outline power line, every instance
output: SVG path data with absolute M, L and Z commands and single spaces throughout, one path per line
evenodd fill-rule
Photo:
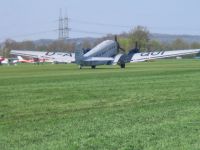
M 132 28 L 132 26 L 121 25 L 113 24 L 108 24 L 97 22 L 93 22 L 81 20 L 69 18 L 70 21 L 73 22 L 84 24 L 94 25 L 99 26 L 107 26 L 119 28 Z
M 77 29 L 72 28 L 70 31 L 71 32 L 81 33 L 92 34 L 101 35 L 105 35 L 109 33 L 105 33 L 99 32 L 89 31 Z
M 42 34 L 47 34 L 48 33 L 58 31 L 54 29 L 55 30 L 49 30 L 37 32 L 24 34 L 13 36 L 11 36 L 16 38 L 17 37 L 21 37 L 24 36 L 22 37 L 28 36 Z
M 13 38 L 25 37 L 30 36 L 42 34 L 52 33 L 53 32 L 57 32 L 57 28 L 55 31 L 55 29 L 53 30 L 49 30 L 37 32 L 29 33 L 22 34 L 10 36 Z M 2 37 L 2 39 L 3 39 L 3 38 Z
M 13 38 L 19 38 L 24 37 L 37 35 L 42 34 L 46 34 L 50 33 L 57 32 L 60 30 L 58 29 L 52 29 L 54 30 L 49 30 L 37 32 L 27 33 L 10 36 Z M 105 35 L 109 33 L 105 33 L 99 32 L 89 31 L 77 29 L 70 29 L 70 32 L 79 33 L 91 34 L 100 35 Z
M 132 26 L 121 25 L 105 23 L 98 22 L 86 21 L 77 19 L 69 18 L 68 18 L 67 14 L 64 18 L 62 15 L 62 10 L 60 10 L 60 12 L 59 19 L 55 21 L 57 22 L 58 20 L 58 29 L 44 31 L 29 33 L 25 34 L 21 34 L 13 36 L 11 37 L 13 38 L 20 37 L 24 37 L 33 35 L 44 34 L 57 31 L 58 33 L 58 39 L 69 39 L 69 32 L 80 33 L 90 34 L 99 35 L 106 35 L 110 33 L 101 32 L 89 31 L 78 29 L 72 28 L 71 30 L 69 27 L 69 22 L 73 22 L 78 23 L 90 25 L 101 26 L 101 27 L 103 26 L 119 28 L 123 28 L 130 29 L 134 27 Z M 150 27 L 150 29 L 152 28 L 154 27 Z M 155 27 L 158 28 L 160 27 Z

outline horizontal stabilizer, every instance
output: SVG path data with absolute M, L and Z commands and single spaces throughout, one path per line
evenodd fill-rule
M 115 59 L 111 57 L 90 57 L 83 60 L 86 61 L 113 61 Z

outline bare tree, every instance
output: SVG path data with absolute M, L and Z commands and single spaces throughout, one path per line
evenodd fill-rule
M 190 47 L 188 43 L 182 39 L 181 38 L 177 38 L 173 43 L 172 41 L 172 49 L 177 49 L 175 50 L 180 49 L 188 49 Z
M 149 31 L 146 27 L 140 26 L 135 27 L 133 30 L 131 30 L 129 34 L 130 44 L 129 42 L 130 46 L 131 46 L 133 47 L 137 41 L 139 45 L 143 50 L 147 48 L 147 44 L 149 41 L 150 32 Z

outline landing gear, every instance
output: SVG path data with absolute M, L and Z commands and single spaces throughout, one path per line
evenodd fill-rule
M 125 68 L 125 64 L 120 64 L 120 66 L 123 70 Z
M 91 69 L 95 69 L 97 67 L 95 66 L 91 66 Z
M 82 66 L 80 64 L 79 69 L 82 69 Z

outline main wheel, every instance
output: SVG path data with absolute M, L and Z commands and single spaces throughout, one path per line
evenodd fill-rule
M 125 68 L 125 64 L 121 64 L 120 66 L 121 68 Z
M 97 67 L 95 66 L 91 66 L 92 69 L 95 69 Z
M 82 69 L 82 66 L 80 64 L 79 69 Z

